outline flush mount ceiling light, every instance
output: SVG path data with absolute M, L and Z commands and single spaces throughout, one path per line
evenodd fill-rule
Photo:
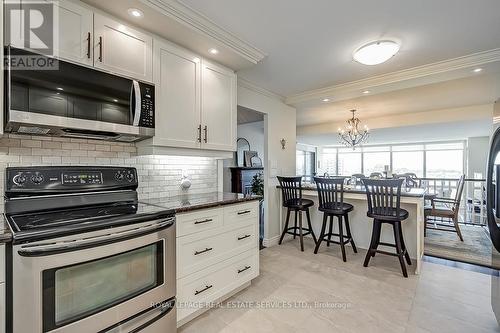
M 329 98 L 325 98 L 321 100 L 324 102 L 328 102 L 331 100 Z
M 136 8 L 129 8 L 127 11 L 129 15 L 131 15 L 133 17 L 140 18 L 144 16 L 144 13 L 140 10 Z
M 395 55 L 399 51 L 400 47 L 399 43 L 392 40 L 380 40 L 363 45 L 354 52 L 353 57 L 354 60 L 362 64 L 369 65 L 375 65 L 380 64 L 385 62 Z
M 213 54 L 214 55 L 218 54 L 220 52 L 216 49 L 214 48 L 210 48 L 212 49 L 209 49 L 209 53 Z
M 478 73 L 482 71 L 484 69 L 480 68 L 476 68 L 472 71 L 475 73 Z

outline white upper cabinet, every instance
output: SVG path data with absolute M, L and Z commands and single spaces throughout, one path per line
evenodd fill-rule
M 201 73 L 200 59 L 194 54 L 169 44 L 161 42 L 155 42 L 155 62 L 156 128 L 155 140 L 162 145 L 186 148 L 200 148 L 201 140 L 199 130 L 200 125 Z
M 202 118 L 202 147 L 206 149 L 221 150 L 231 151 L 236 149 L 237 104 L 236 99 L 236 76 L 234 72 L 221 66 L 206 61 L 202 61 L 202 96 L 201 100 Z
M 60 58 L 89 65 L 93 65 L 93 50 L 92 46 L 93 34 L 93 11 L 69 1 L 60 0 L 54 3 L 58 8 L 58 33 L 59 31 L 58 41 L 56 45 L 57 49 L 57 53 Z
M 95 67 L 117 73 L 120 73 L 137 79 L 152 82 L 152 50 L 153 40 L 151 36 L 142 32 L 124 25 L 114 20 L 96 13 L 94 13 L 94 63 Z

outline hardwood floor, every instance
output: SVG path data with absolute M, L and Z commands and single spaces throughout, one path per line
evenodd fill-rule
M 365 251 L 361 250 L 357 255 L 347 250 L 348 261 L 344 264 L 339 246 L 322 247 L 317 255 L 313 255 L 314 243 L 308 239 L 305 243 L 305 252 L 301 252 L 299 242 L 288 242 L 261 251 L 261 275 L 246 289 L 232 297 L 218 308 L 212 309 L 180 329 L 181 333 L 200 332 L 208 333 L 215 332 L 311 332 L 315 333 L 328 332 L 441 332 L 470 332 L 481 333 L 498 331 L 499 328 L 491 307 L 491 284 L 500 285 L 500 277 L 424 261 L 422 274 L 418 276 L 411 274 L 407 280 L 401 276 L 399 262 L 392 257 L 380 256 L 373 257 L 369 268 L 362 267 Z

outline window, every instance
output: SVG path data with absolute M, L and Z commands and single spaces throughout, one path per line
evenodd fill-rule
M 323 172 L 327 172 L 330 175 L 337 175 L 337 149 L 335 148 L 324 148 L 322 152 L 322 160 L 321 167 Z
M 385 166 L 390 166 L 390 162 L 391 158 L 390 153 L 390 147 L 370 147 L 364 149 L 363 158 L 363 173 L 367 176 L 375 172 L 381 173 L 385 170 Z
M 361 152 L 355 151 L 353 153 L 352 149 L 338 149 L 338 175 L 347 176 L 358 173 L 362 172 L 361 161 L 362 155 L 361 157 Z
M 417 145 L 398 146 L 394 146 L 392 150 L 393 162 L 392 169 L 394 174 L 412 173 L 416 174 L 419 178 L 424 176 L 424 145 L 417 144 Z
M 422 143 L 385 146 L 373 146 L 361 147 L 354 150 L 348 148 L 322 147 L 321 161 L 319 173 L 327 172 L 331 175 L 349 176 L 356 173 L 362 173 L 368 176 L 372 173 L 385 171 L 385 166 L 389 166 L 393 173 L 397 174 L 408 173 L 415 173 L 418 177 L 435 178 L 458 178 L 464 173 L 464 141 L 424 144 Z M 299 170 L 299 159 L 305 165 L 306 158 L 297 156 L 298 160 L 297 166 Z
M 426 145 L 426 178 L 459 178 L 463 173 L 463 160 L 464 156 L 463 145 L 462 143 L 455 144 L 454 142 L 450 144 L 440 144 Z
M 316 156 L 315 152 L 298 150 L 296 152 L 296 174 L 304 177 L 304 181 L 311 181 L 314 176 L 316 172 L 315 164 Z

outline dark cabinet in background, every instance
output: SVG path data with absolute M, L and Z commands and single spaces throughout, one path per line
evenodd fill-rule
M 231 192 L 236 193 L 249 193 L 250 191 L 252 180 L 255 175 L 259 173 L 263 173 L 263 167 L 231 167 Z

